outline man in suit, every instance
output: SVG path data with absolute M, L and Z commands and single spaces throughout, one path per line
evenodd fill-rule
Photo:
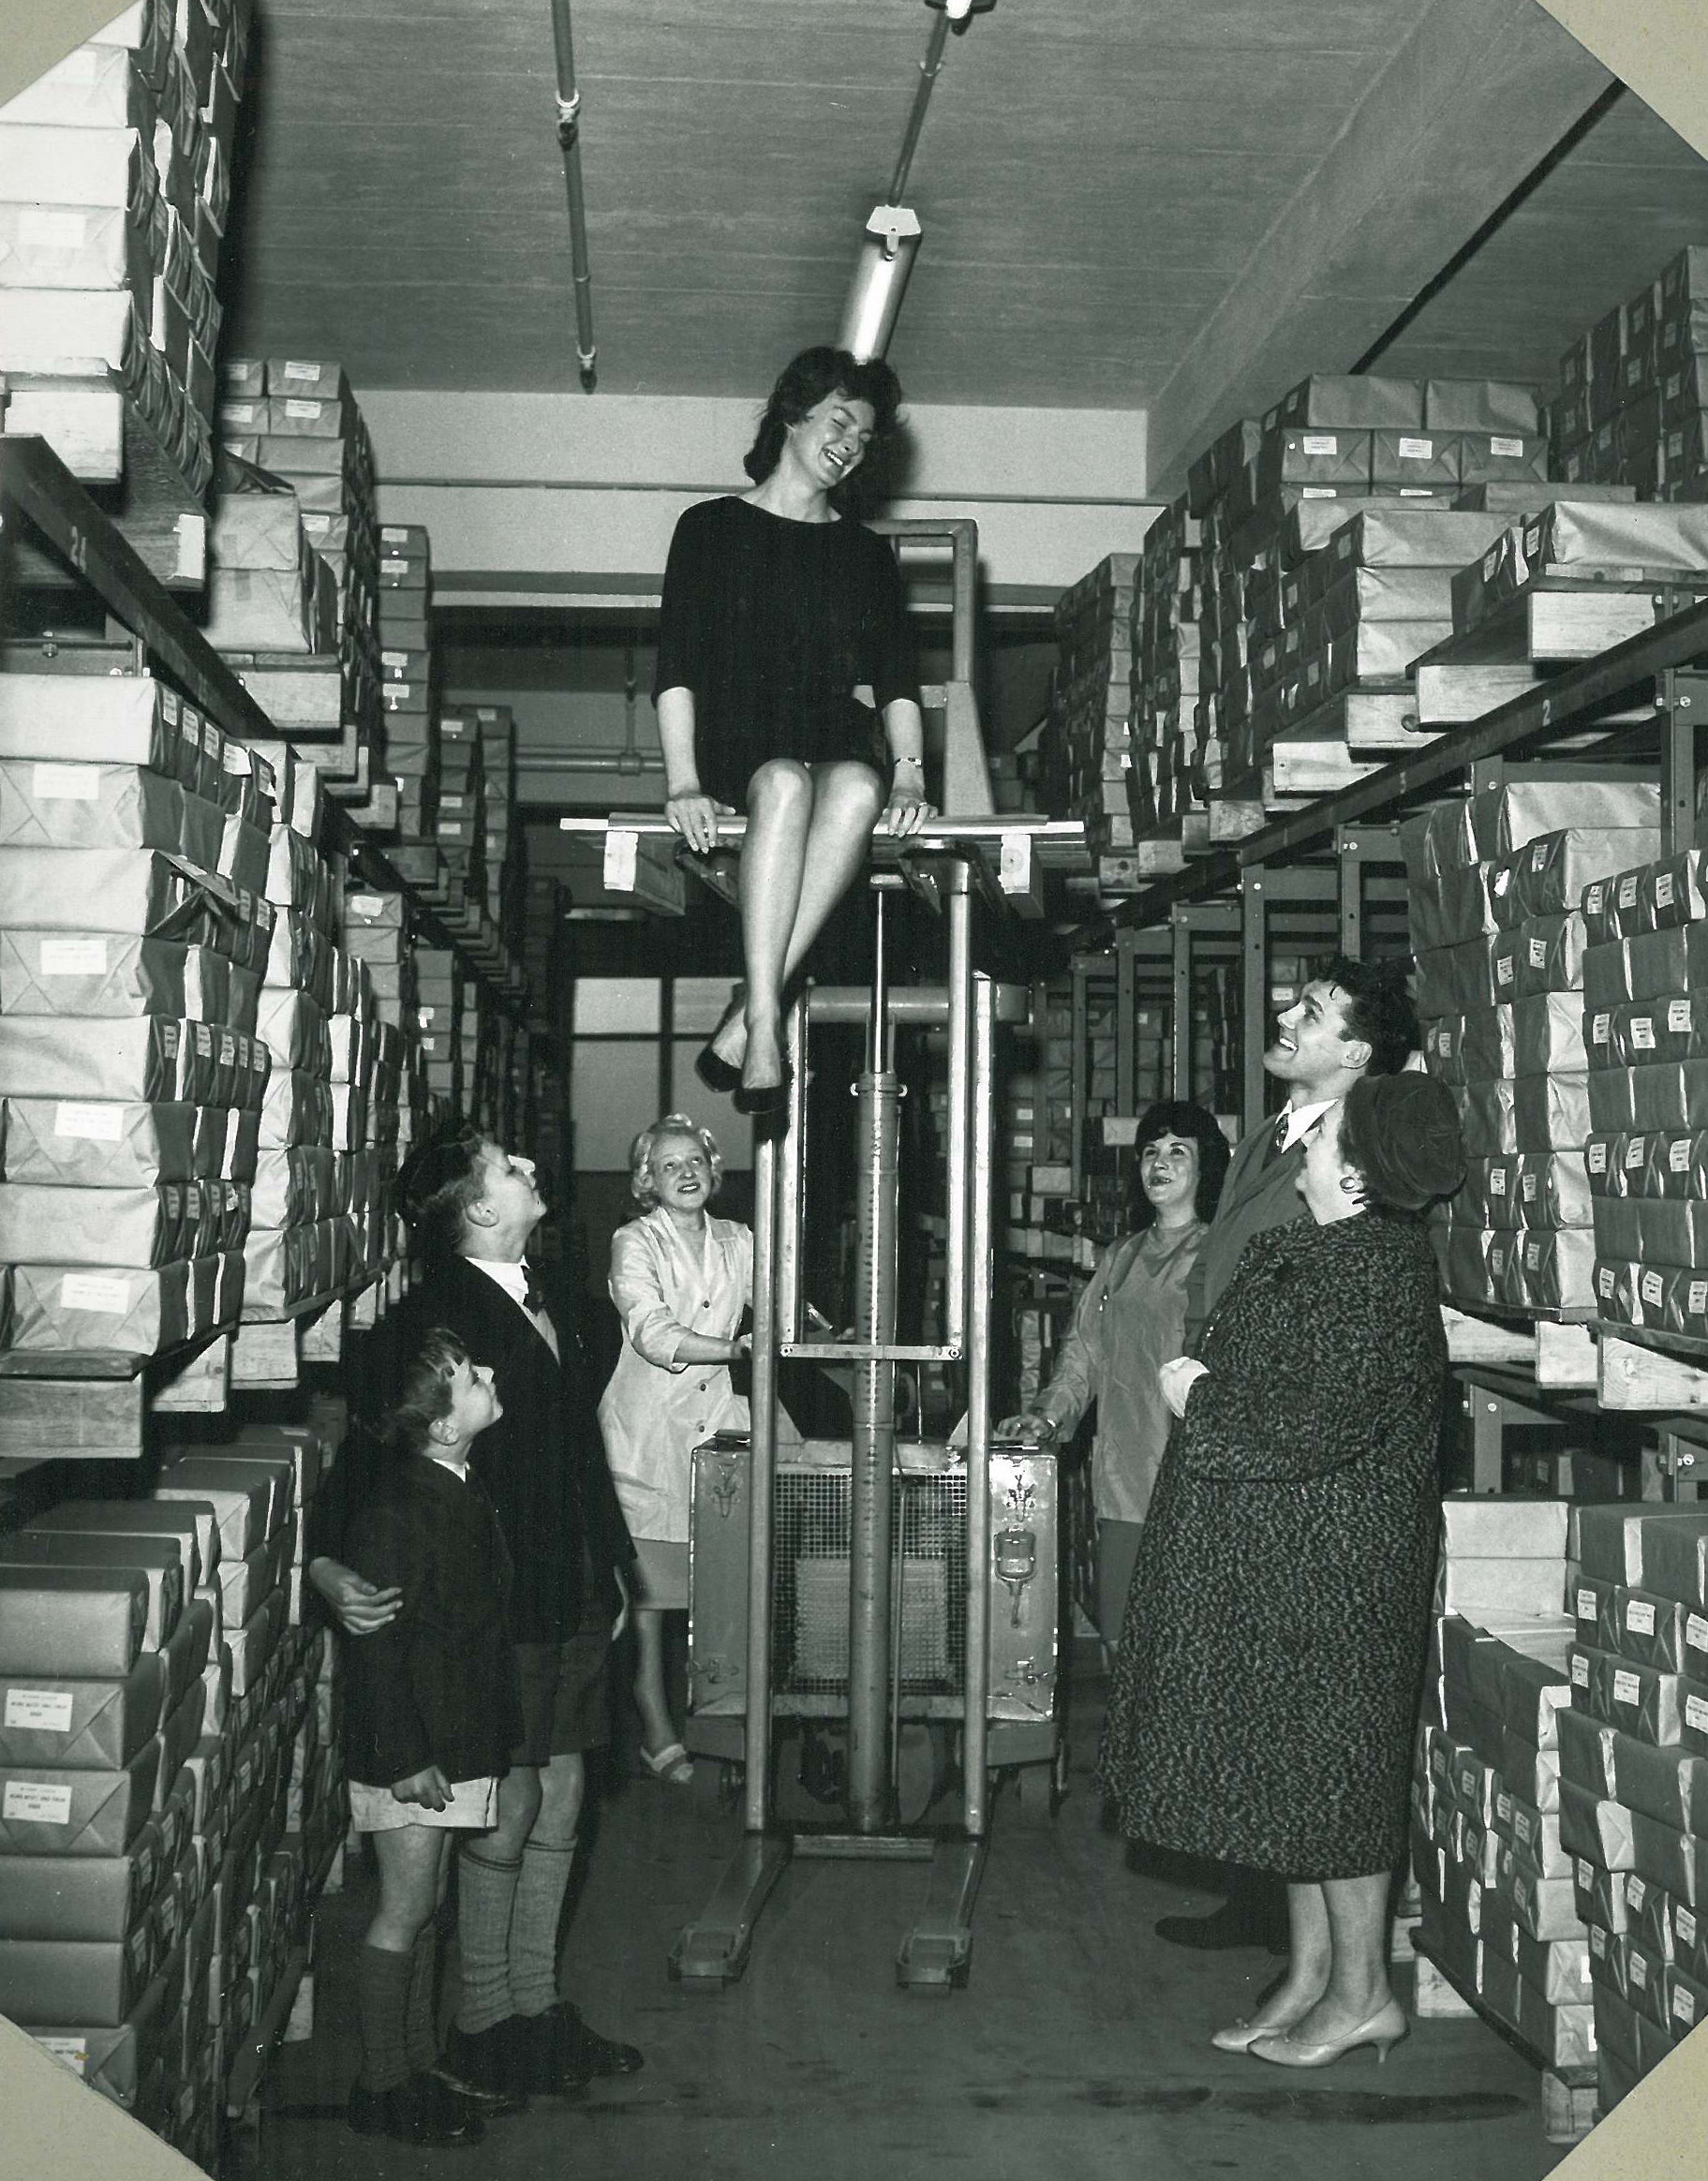
M 1398 1074 L 1420 1041 L 1418 1019 L 1406 991 L 1404 964 L 1367 962 L 1337 955 L 1278 1017 L 1275 1038 L 1263 1056 L 1264 1071 L 1287 1088 L 1281 1111 L 1251 1130 L 1234 1150 L 1223 1191 L 1188 1282 L 1187 1348 L 1191 1350 L 1229 1283 L 1247 1243 L 1267 1230 L 1307 1215 L 1299 1188 L 1306 1139 L 1315 1122 L 1361 1076 Z M 1165 1917 L 1155 1928 L 1165 1941 L 1200 1950 L 1261 1945 L 1285 1953 L 1287 1938 L 1285 1890 L 1273 1879 L 1229 1868 L 1227 1902 L 1210 1917 Z M 1163 1366 L 1164 1394 L 1177 1414 L 1199 1365 L 1182 1362 Z
M 457 1862 L 462 1994 L 446 2056 L 451 2071 L 495 2108 L 583 2085 L 595 2075 L 630 2073 L 643 2063 L 638 2049 L 600 2037 L 557 1996 L 557 1942 L 585 1790 L 585 1754 L 609 1741 L 609 1650 L 625 1610 L 631 1546 L 608 1473 L 579 1345 L 556 1327 L 525 1251 L 546 1209 L 532 1165 L 468 1126 L 414 1152 L 399 1177 L 400 1196 L 428 1268 L 392 1328 L 395 1354 L 411 1354 L 427 1328 L 446 1327 L 493 1372 L 504 1416 L 476 1442 L 469 1465 L 492 1499 L 514 1570 L 510 1611 L 524 1731 L 500 1787 L 498 1826 L 465 1843 Z M 396 1605 L 323 1550 L 310 1563 L 310 1579 L 353 1635 L 384 1624 Z

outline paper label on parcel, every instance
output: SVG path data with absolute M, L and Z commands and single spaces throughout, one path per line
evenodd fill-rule
M 0 1800 L 0 1815 L 6 1821 L 62 1825 L 70 1822 L 71 1790 L 67 1785 L 22 1780 L 7 1780 Z
M 5 1728 L 63 1733 L 68 1731 L 72 1724 L 73 1698 L 69 1690 L 42 1690 L 10 1687 L 7 1690 L 4 1708 Z

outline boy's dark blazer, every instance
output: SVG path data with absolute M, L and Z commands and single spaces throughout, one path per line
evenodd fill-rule
M 478 1481 L 462 1479 L 433 1460 L 418 1454 L 394 1457 L 351 1521 L 347 1549 L 358 1572 L 382 1587 L 396 1585 L 404 1592 L 401 1610 L 388 1625 L 347 1647 L 341 1738 L 350 1778 L 387 1787 L 437 1762 L 451 1781 L 503 1774 L 522 1729 L 508 1612 L 511 1564 L 491 1502 Z
M 492 1366 L 505 1415 L 474 1442 L 469 1466 L 492 1499 L 512 1565 L 511 1626 L 516 1642 L 558 1641 L 578 1628 L 585 1610 L 615 1619 L 619 1602 L 614 1569 L 627 1570 L 634 1553 L 605 1461 L 587 1360 L 564 1311 L 553 1312 L 561 1360 L 557 1359 L 523 1309 L 488 1275 L 459 1255 L 438 1261 L 381 1328 L 346 1447 L 311 1513 L 310 1553 L 349 1563 L 348 1539 L 355 1514 L 383 1471 L 378 1428 L 401 1382 L 401 1371 L 429 1328 L 442 1326 L 462 1340 L 475 1361 Z
M 524 1310 L 488 1275 L 460 1255 L 435 1264 L 394 1319 L 396 1354 L 407 1355 L 429 1328 L 442 1326 L 457 1335 L 476 1362 L 492 1366 L 505 1415 L 474 1442 L 469 1465 L 492 1498 L 512 1563 L 512 1625 L 518 1642 L 555 1641 L 574 1633 L 586 1610 L 615 1619 L 620 1601 L 613 1572 L 632 1559 L 632 1547 L 609 1473 L 580 1343 L 562 1313 L 553 1313 L 560 1355 L 557 1358 Z

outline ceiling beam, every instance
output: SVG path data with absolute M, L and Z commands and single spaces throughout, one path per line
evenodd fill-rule
M 431 532 L 436 591 L 445 601 L 493 602 L 529 587 L 541 601 L 608 590 L 615 578 L 638 597 L 657 590 L 676 518 L 691 501 L 747 488 L 740 463 L 757 420 L 755 402 L 717 398 L 360 390 L 361 404 L 375 438 L 383 521 L 424 523 Z M 908 404 L 907 467 L 884 512 L 902 518 L 976 520 L 986 602 L 1024 606 L 1053 596 L 1110 553 L 1136 551 L 1157 508 L 1146 490 L 1145 412 Z
M 1540 0 L 1546 10 L 1595 56 L 1620 78 L 1701 155 L 1708 158 L 1708 46 L 1700 0 Z
M 1180 491 L 1188 463 L 1217 431 L 1240 416 L 1261 413 L 1303 375 L 1346 372 L 1548 154 L 1609 85 L 1608 72 L 1533 0 L 1436 0 L 1388 64 L 1312 171 L 1275 214 L 1218 304 L 1206 319 L 1151 408 L 1149 474 L 1159 497 Z

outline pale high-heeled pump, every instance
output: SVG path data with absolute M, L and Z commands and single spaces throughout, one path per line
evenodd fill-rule
M 1213 2047 L 1224 2052 L 1237 2054 L 1247 2052 L 1255 2042 L 1264 2039 L 1286 2034 L 1275 2025 L 1256 2025 L 1240 2021 L 1213 2032 L 1210 2040 Z
M 1320 2042 L 1300 2041 L 1287 2035 L 1258 2037 L 1246 2048 L 1254 2057 L 1274 2064 L 1298 2069 L 1323 2068 L 1363 2045 L 1374 2045 L 1380 2064 L 1384 2063 L 1389 2050 L 1407 2034 L 1409 2025 L 1400 2001 L 1390 1996 L 1375 2013 L 1343 2038 Z

